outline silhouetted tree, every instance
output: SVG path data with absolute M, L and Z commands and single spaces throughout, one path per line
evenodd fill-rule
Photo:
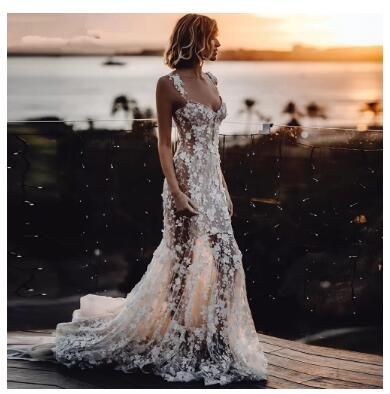
M 87 118 L 88 126 L 88 130 L 94 130 L 94 120 L 91 118 Z
M 151 137 L 153 136 L 153 132 L 156 126 L 156 122 L 153 120 L 137 120 L 140 119 L 149 119 L 153 118 L 154 114 L 151 108 L 147 108 L 143 110 L 136 106 L 133 111 L 133 118 L 132 129 L 133 133 L 137 133 L 143 137 L 145 142 Z
M 126 117 L 128 125 L 129 131 L 131 131 L 131 127 L 129 121 L 130 113 L 132 113 L 138 102 L 134 99 L 130 99 L 125 95 L 120 95 L 116 97 L 115 96 L 111 110 L 111 116 L 115 115 L 118 111 L 122 111 L 125 112 Z
M 257 117 L 260 121 L 270 122 L 271 118 L 266 116 L 260 112 L 261 111 L 257 108 L 258 104 L 257 100 L 251 98 L 247 98 L 243 100 L 243 108 L 239 109 L 238 114 L 246 114 L 246 118 L 245 131 L 249 131 L 250 129 L 251 122 L 253 117 Z
M 327 116 L 325 113 L 325 108 L 320 106 L 316 103 L 313 101 L 306 105 L 306 112 L 305 116 L 311 119 L 321 118 L 326 120 Z
M 290 116 L 290 120 L 287 123 L 288 126 L 299 126 L 301 125 L 298 120 L 298 118 L 304 117 L 304 113 L 303 113 L 299 110 L 294 102 L 291 101 L 287 103 L 287 104 L 282 111 L 282 113 L 288 114 Z
M 378 100 L 375 101 L 365 102 L 360 109 L 360 112 L 368 112 L 372 114 L 373 118 L 373 126 L 378 126 L 379 124 L 378 119 L 379 115 L 383 112 L 383 109 L 382 102 Z

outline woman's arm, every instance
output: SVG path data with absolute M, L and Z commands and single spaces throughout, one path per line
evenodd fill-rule
M 181 190 L 180 190 L 173 163 L 172 146 L 171 141 L 172 119 L 172 100 L 170 100 L 168 96 L 169 88 L 168 84 L 169 82 L 166 77 L 160 77 L 157 82 L 156 91 L 156 102 L 158 125 L 158 150 L 161 166 L 167 182 L 169 189 L 173 195 L 179 194 Z

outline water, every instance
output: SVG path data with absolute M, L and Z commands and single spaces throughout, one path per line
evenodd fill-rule
M 210 70 L 218 77 L 220 92 L 227 106 L 228 115 L 224 123 L 224 132 L 239 132 L 241 126 L 230 122 L 244 122 L 247 115 L 238 113 L 243 107 L 243 100 L 249 97 L 258 100 L 260 112 L 271 119 L 274 124 L 285 124 L 289 118 L 280 112 L 291 99 L 303 110 L 305 105 L 313 100 L 326 108 L 328 119 L 301 119 L 303 126 L 323 126 L 354 127 L 359 123 L 367 123 L 369 115 L 360 114 L 359 109 L 365 101 L 382 99 L 382 64 L 363 62 L 358 63 L 280 62 L 218 61 L 204 65 L 204 70 Z M 102 66 L 105 57 L 12 57 L 8 58 L 8 120 L 17 120 L 38 116 L 57 116 L 70 120 L 91 118 L 96 120 L 124 120 L 124 113 L 119 113 L 114 116 L 110 114 L 112 102 L 117 95 L 124 94 L 137 100 L 140 107 L 151 107 L 155 115 L 155 88 L 158 77 L 172 71 L 163 64 L 161 57 L 120 57 L 116 58 L 126 62 L 126 66 Z M 104 126 L 112 128 L 124 127 L 126 122 L 98 122 L 96 127 Z

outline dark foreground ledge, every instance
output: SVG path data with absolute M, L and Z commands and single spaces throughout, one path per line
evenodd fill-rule
M 50 363 L 8 360 L 8 388 L 143 388 L 262 388 L 330 388 L 335 389 L 358 388 L 383 388 L 383 360 L 382 356 L 304 344 L 302 343 L 259 334 L 259 339 L 263 344 L 269 362 L 268 373 L 269 377 L 267 383 L 257 382 L 239 382 L 224 386 L 204 386 L 201 382 L 179 383 L 170 383 L 157 376 L 141 373 L 125 374 L 118 371 L 106 370 L 102 371 L 69 369 L 64 366 Z M 8 337 L 11 338 L 15 332 L 8 332 Z M 35 330 L 40 333 L 52 330 Z

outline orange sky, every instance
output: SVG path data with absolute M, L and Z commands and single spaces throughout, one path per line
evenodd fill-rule
M 126 49 L 151 48 L 162 48 L 166 46 L 169 35 L 176 20 L 184 14 L 143 13 L 109 14 L 65 14 L 8 14 L 8 46 L 29 49 L 51 49 L 62 48 L 66 45 L 70 49 L 108 47 Z M 366 45 L 382 45 L 382 16 L 378 14 L 310 15 L 291 15 L 269 16 L 251 13 L 221 14 L 204 13 L 217 19 L 220 32 L 221 49 L 239 48 L 288 50 L 295 44 L 323 47 Z

